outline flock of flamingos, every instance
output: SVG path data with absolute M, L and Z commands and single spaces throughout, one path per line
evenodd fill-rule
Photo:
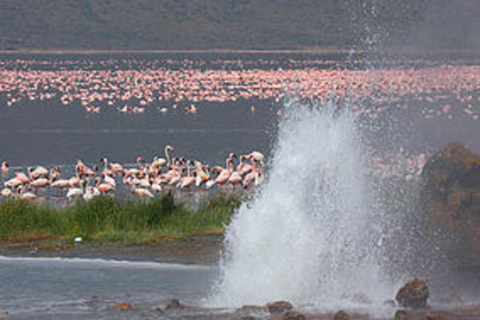
M 137 167 L 127 168 L 119 163 L 109 162 L 107 158 L 100 159 L 102 167 L 97 164 L 90 168 L 79 159 L 75 167 L 75 175 L 63 179 L 61 169 L 58 165 L 50 169 L 40 166 L 28 168 L 26 173 L 22 171 L 15 172 L 14 176 L 5 181 L 1 195 L 3 199 L 16 198 L 26 200 L 36 200 L 49 188 L 50 194 L 56 194 L 58 199 L 76 200 L 81 199 L 88 201 L 99 196 L 114 196 L 120 184 L 129 189 L 134 198 L 152 198 L 164 191 L 193 191 L 208 190 L 218 186 L 220 190 L 231 191 L 237 189 L 249 189 L 254 188 L 262 182 L 265 159 L 263 154 L 257 151 L 238 156 L 231 152 L 226 160 L 226 167 L 218 166 L 211 167 L 196 160 L 188 160 L 182 157 L 171 157 L 169 153 L 173 151 L 173 146 L 167 145 L 164 150 L 165 157 L 155 156 L 151 163 L 147 163 L 143 157 L 137 157 Z M 0 173 L 6 178 L 9 174 L 9 164 L 4 161 L 1 166 Z
M 393 65 L 383 69 L 339 68 L 336 61 L 309 59 L 281 59 L 209 60 L 167 59 L 150 61 L 130 59 L 94 59 L 69 60 L 65 58 L 51 60 L 17 59 L 0 59 L 0 105 L 10 108 L 42 101 L 60 108 L 69 107 L 82 108 L 88 113 L 101 113 L 107 109 L 127 114 L 151 112 L 169 113 L 178 108 L 188 114 L 195 114 L 207 105 L 219 107 L 225 103 L 254 103 L 260 101 L 278 101 L 292 94 L 297 97 L 322 102 L 332 96 L 348 99 L 355 115 L 375 120 L 390 110 L 414 109 L 424 119 L 467 117 L 477 122 L 480 116 L 480 65 L 442 65 L 423 61 L 419 66 Z M 1 192 L 2 198 L 36 199 L 45 192 L 69 199 L 83 198 L 87 200 L 103 194 L 112 195 L 125 185 L 135 197 L 151 198 L 165 190 L 183 190 L 221 188 L 252 188 L 261 183 L 264 175 L 264 156 L 258 151 L 239 156 L 230 154 L 224 167 L 207 165 L 180 157 L 170 157 L 171 147 L 167 145 L 164 158 L 157 157 L 150 163 L 139 157 L 135 168 L 128 168 L 105 159 L 91 168 L 78 159 L 73 177 L 63 178 L 60 167 L 47 168 L 39 166 L 11 175 L 7 161 L 0 168 L 5 187 Z M 428 155 L 424 153 L 408 156 L 400 153 L 390 159 L 372 158 L 372 168 L 378 175 L 388 178 L 397 173 L 409 181 L 420 174 Z M 250 112 L 255 113 L 253 105 Z
M 480 65 L 440 65 L 423 61 L 415 67 L 400 65 L 381 69 L 341 68 L 333 62 L 307 59 L 303 61 L 285 59 L 285 66 L 276 60 L 260 59 L 257 63 L 237 60 L 203 61 L 165 59 L 152 64 L 142 61 L 114 59 L 96 61 L 90 60 L 72 61 L 68 60 L 54 61 L 7 59 L 0 62 L 0 99 L 9 107 L 39 101 L 61 106 L 71 106 L 83 108 L 87 113 L 102 113 L 108 109 L 127 114 L 141 114 L 152 111 L 168 113 L 178 108 L 190 115 L 201 111 L 202 106 L 228 102 L 257 101 L 268 100 L 279 101 L 290 95 L 321 102 L 333 94 L 338 97 L 348 97 L 356 114 L 368 118 L 376 118 L 393 108 L 406 109 L 416 107 L 421 116 L 427 119 L 440 118 L 452 119 L 461 115 L 479 120 Z M 255 113 L 255 106 L 250 110 Z

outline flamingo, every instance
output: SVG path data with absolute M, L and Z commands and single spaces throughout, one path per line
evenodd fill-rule
M 18 195 L 19 199 L 24 200 L 31 201 L 36 199 L 37 197 L 34 193 L 27 191 L 28 192 L 24 192 L 25 189 L 23 188 L 19 188 Z
M 78 199 L 82 196 L 87 185 L 87 181 L 85 180 L 80 180 L 79 186 L 77 187 L 70 187 L 68 190 L 66 197 L 70 200 L 74 200 Z
M 215 180 L 214 179 L 215 184 L 219 184 L 221 185 L 225 184 L 228 180 L 230 176 L 233 169 L 233 167 L 231 171 L 230 168 L 230 163 L 232 163 L 231 157 L 226 160 L 226 168 L 221 168 L 223 167 L 218 166 L 214 168 L 218 173 L 218 175 Z
M 40 166 L 36 166 L 38 167 L 34 169 L 31 167 L 29 167 L 28 170 L 29 175 L 32 180 L 42 177 L 48 176 L 49 174 L 49 170 L 44 167 Z
M 115 189 L 115 187 L 108 183 L 104 182 L 103 182 L 99 184 L 97 188 L 99 192 L 104 193 L 109 193 L 114 191 Z
M 187 176 L 184 177 L 180 179 L 179 185 L 180 189 L 182 189 L 193 186 L 195 182 L 196 178 L 196 171 L 194 171 L 194 175 L 191 175 L 190 166 L 189 167 L 187 163 Z
M 102 171 L 102 174 L 111 175 L 115 174 L 114 173 L 113 169 L 109 169 L 108 166 L 108 159 L 105 157 L 101 158 L 100 161 L 104 163 L 104 167 Z
M 150 170 L 149 165 L 146 165 L 144 169 L 144 171 L 143 178 L 139 179 L 138 184 L 141 188 L 145 188 L 147 189 L 151 187 L 150 176 Z
M 114 178 L 106 173 L 102 173 L 103 178 L 105 183 L 112 185 L 115 189 L 116 186 L 116 182 Z
M 263 166 L 264 166 L 264 156 L 261 152 L 255 151 L 254 151 L 249 154 L 249 156 L 250 156 L 258 162 Z
M 139 176 L 141 172 L 142 172 L 144 167 L 144 166 L 140 163 L 145 161 L 145 158 L 141 157 L 139 157 L 136 159 L 137 167 L 139 168 L 134 168 L 128 169 L 124 171 L 124 174 L 128 176 L 128 175 L 133 176 Z
M 196 186 L 199 187 L 203 184 L 210 180 L 210 172 L 209 174 L 210 169 L 209 165 L 206 165 L 205 167 L 205 171 L 203 171 L 203 165 L 200 163 L 196 163 L 196 168 L 197 172 L 196 177 Z
M 147 189 L 142 188 L 138 188 L 134 186 L 132 186 L 132 194 L 135 198 L 137 196 L 145 198 L 152 198 L 154 197 L 152 193 Z
M 110 163 L 110 166 L 114 174 L 124 173 L 124 169 L 122 165 L 118 163 Z
M 85 177 L 91 177 L 95 176 L 95 172 L 90 168 L 88 167 L 79 159 L 77 162 L 76 171 L 78 174 L 78 175 L 80 178 Z
M 7 199 L 11 197 L 12 197 L 12 193 L 11 189 L 7 188 L 3 188 L 5 189 L 2 189 L 1 194 L 2 198 L 7 198 Z
M 237 185 L 241 185 L 243 180 L 241 173 L 237 171 L 232 171 L 228 180 L 229 181 L 227 182 L 235 187 Z
M 83 195 L 83 199 L 86 201 L 91 201 L 92 199 L 101 195 L 100 190 L 99 192 L 98 188 L 92 186 L 88 186 L 86 191 Z
M 71 186 L 70 180 L 62 179 L 52 182 L 51 185 L 52 187 L 57 188 L 60 190 L 60 194 L 62 194 L 62 190 L 67 188 Z
M 15 174 L 15 178 L 20 180 L 22 183 L 23 184 L 30 184 L 31 180 L 22 172 L 18 172 L 16 173 Z
M 40 189 L 50 185 L 51 181 L 45 178 L 39 178 L 35 180 L 33 180 L 30 184 L 30 185 L 36 188 L 38 194 L 40 194 Z
M 151 187 L 152 191 L 154 191 L 156 193 L 161 193 L 163 189 L 160 183 L 152 183 Z
M 170 165 L 170 158 L 169 151 L 174 151 L 173 147 L 171 145 L 167 145 L 164 149 L 165 158 L 160 158 L 156 156 L 155 156 L 151 166 L 153 169 L 157 169 L 162 167 L 166 165 Z
M 168 183 L 169 185 L 174 186 L 178 185 L 180 182 L 182 178 L 182 171 L 179 171 L 175 170 L 175 174 L 171 177 Z
M 16 177 L 9 180 L 4 183 L 5 187 L 9 187 L 13 189 L 15 189 L 23 185 L 23 184 L 22 180 L 21 180 Z
M 49 175 L 52 181 L 53 181 L 58 178 L 61 174 L 61 168 L 60 166 L 56 166 L 50 170 L 50 174 Z
M 0 169 L 0 174 L 4 174 L 4 175 L 8 174 L 9 170 L 9 165 L 7 161 L 3 161 L 1 166 Z

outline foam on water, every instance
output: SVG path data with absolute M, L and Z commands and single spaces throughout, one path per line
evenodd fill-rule
M 22 263 L 32 265 L 50 265 L 70 267 L 74 266 L 85 267 L 83 266 L 100 267 L 137 268 L 157 269 L 168 270 L 192 271 L 211 270 L 213 267 L 202 265 L 194 265 L 170 263 L 165 263 L 146 261 L 135 261 L 119 260 L 95 258 L 71 258 L 49 257 L 20 257 L 0 256 L 0 264 L 17 264 Z
M 364 303 L 380 306 L 384 300 L 394 296 L 393 286 L 389 285 L 380 265 L 382 246 L 382 212 L 365 173 L 367 149 L 362 141 L 362 135 L 350 108 L 329 102 L 322 106 L 307 107 L 295 102 L 288 102 L 285 108 L 284 116 L 280 124 L 277 144 L 274 150 L 268 178 L 255 199 L 242 205 L 227 229 L 224 256 L 220 264 L 221 275 L 210 301 L 212 305 L 237 307 L 247 304 L 260 304 L 282 299 L 301 305 L 312 304 L 323 309 L 342 307 L 353 308 Z

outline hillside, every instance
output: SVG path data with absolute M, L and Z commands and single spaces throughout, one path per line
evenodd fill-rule
M 349 47 L 355 44 L 363 45 L 368 34 L 375 34 L 374 41 L 403 43 L 407 39 L 414 44 L 425 44 L 425 38 L 431 40 L 440 37 L 439 43 L 432 42 L 427 45 L 452 46 L 478 44 L 468 38 L 470 33 L 475 35 L 477 30 L 478 2 L 474 0 L 412 0 L 408 1 L 382 0 L 359 1 L 353 0 L 214 0 L 208 1 L 194 0 L 22 0 L 0 0 L 0 50 L 45 49 L 133 49 L 137 50 L 204 49 L 297 49 L 324 47 Z M 451 21 L 436 18 L 452 14 L 458 14 Z M 452 24 L 445 33 L 443 20 Z

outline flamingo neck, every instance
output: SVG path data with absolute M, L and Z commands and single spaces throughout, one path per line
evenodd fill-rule
M 167 147 L 165 147 L 164 151 L 167 161 L 167 165 L 170 165 L 170 156 L 168 150 L 169 152 L 169 148 Z

